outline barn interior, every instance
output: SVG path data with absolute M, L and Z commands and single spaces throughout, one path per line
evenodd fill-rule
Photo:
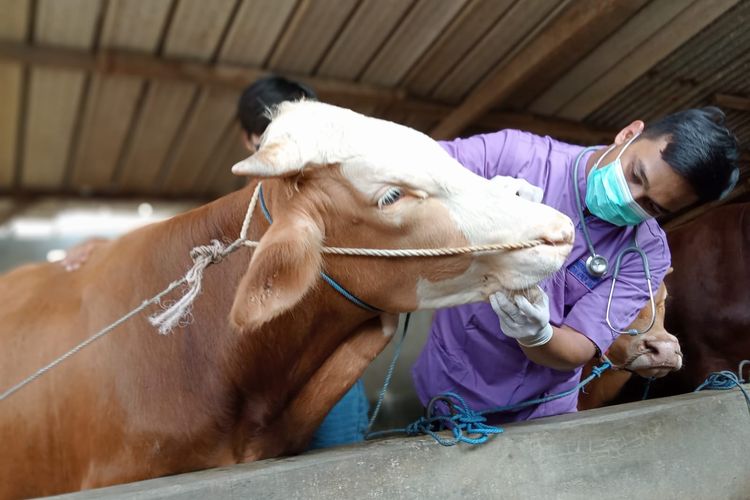
M 750 0 L 211 0 L 0 0 L 0 201 L 0 273 L 31 261 L 60 261 L 66 249 L 94 237 L 113 238 L 139 226 L 189 210 L 240 188 L 245 180 L 230 174 L 231 165 L 247 156 L 236 117 L 236 104 L 242 89 L 262 76 L 278 74 L 310 85 L 321 100 L 415 128 L 439 140 L 509 128 L 520 129 L 581 145 L 610 144 L 616 132 L 637 118 L 646 122 L 682 109 L 712 105 L 721 107 L 742 148 L 739 184 L 727 198 L 659 221 L 668 232 L 723 204 L 750 202 Z M 431 313 L 423 311 L 415 316 L 379 420 L 380 429 L 406 424 L 423 411 L 411 386 L 409 370 L 427 335 Z M 395 346 L 393 342 L 364 375 L 368 398 L 375 403 Z

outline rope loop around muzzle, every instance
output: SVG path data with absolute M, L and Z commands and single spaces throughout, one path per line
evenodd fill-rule
M 323 247 L 322 252 L 328 254 L 348 256 L 371 256 L 388 258 L 407 257 L 432 257 L 449 256 L 482 253 L 493 253 L 501 251 L 511 251 L 531 248 L 547 244 L 542 240 L 530 240 L 525 242 L 502 244 L 472 245 L 473 246 L 428 249 L 367 249 L 357 248 Z

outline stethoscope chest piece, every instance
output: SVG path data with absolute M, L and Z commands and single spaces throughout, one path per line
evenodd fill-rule
M 601 277 L 607 272 L 608 268 L 608 261 L 604 256 L 596 254 L 592 254 L 587 258 L 586 263 L 586 268 L 589 274 L 595 277 Z

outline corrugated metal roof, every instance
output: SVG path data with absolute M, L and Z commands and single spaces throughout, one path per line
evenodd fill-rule
M 474 93 L 489 76 L 499 72 L 567 12 L 582 5 L 602 6 L 594 0 L 215 0 L 0 0 L 0 40 L 39 51 L 67 47 L 79 60 L 109 51 L 131 51 L 149 58 L 150 69 L 125 75 L 107 72 L 108 64 L 70 65 L 55 61 L 29 63 L 22 57 L 0 59 L 0 193 L 50 192 L 212 197 L 236 188 L 240 182 L 229 173 L 229 166 L 244 155 L 233 114 L 240 87 L 211 84 L 233 68 L 293 74 L 341 90 L 333 102 L 429 131 Z M 489 114 L 463 126 L 465 131 L 528 124 L 538 132 L 553 131 L 562 139 L 589 140 L 599 128 L 603 136 L 636 118 L 647 119 L 682 108 L 712 103 L 716 93 L 750 97 L 747 75 L 750 62 L 750 0 L 610 0 L 614 10 L 568 53 L 549 61 L 540 71 L 516 82 L 513 92 Z M 218 67 L 214 80 L 191 79 L 189 70 L 176 80 L 152 69 L 162 61 L 188 61 L 206 73 Z M 745 147 L 750 139 L 750 111 L 728 110 L 728 119 Z

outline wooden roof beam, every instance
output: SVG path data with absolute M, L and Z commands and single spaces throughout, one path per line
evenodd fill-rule
M 157 80 L 176 80 L 209 86 L 220 86 L 239 89 L 270 73 L 259 69 L 221 64 L 209 64 L 189 61 L 167 60 L 148 55 L 129 52 L 105 51 L 94 54 L 86 51 L 60 48 L 32 46 L 19 43 L 0 42 L 0 60 L 19 62 L 24 64 L 115 75 L 125 75 Z M 351 106 L 372 104 L 398 107 L 405 112 L 436 121 L 445 119 L 454 109 L 451 105 L 411 98 L 402 90 L 385 88 L 332 79 L 288 76 L 312 85 L 324 101 L 345 106 Z M 498 112 L 484 115 L 471 125 L 488 130 L 507 128 L 515 128 L 585 143 L 607 142 L 614 135 L 611 131 L 595 129 L 573 121 L 549 118 L 523 113 Z
M 750 112 L 750 98 L 740 96 L 725 94 L 715 94 L 714 99 L 715 103 L 720 107 L 733 110 L 746 112 Z
M 165 59 L 147 54 L 123 51 L 105 50 L 94 53 L 81 50 L 52 47 L 33 46 L 12 42 L 0 42 L 0 61 L 9 61 L 25 64 L 91 72 L 101 74 L 133 76 L 150 79 L 183 81 L 201 85 L 220 86 L 237 89 L 242 89 L 259 78 L 270 75 L 271 72 L 255 68 L 226 64 L 211 64 L 185 60 Z M 323 100 L 340 103 L 352 102 L 379 105 L 389 105 L 406 99 L 406 91 L 325 78 L 286 74 L 284 75 L 307 84 L 313 87 Z
M 531 76 L 579 44 L 602 19 L 611 15 L 613 11 L 629 8 L 629 0 L 580 0 L 572 3 L 540 33 L 506 63 L 499 67 L 487 78 L 464 100 L 462 104 L 447 116 L 430 132 L 434 138 L 449 138 L 455 136 L 519 87 Z

